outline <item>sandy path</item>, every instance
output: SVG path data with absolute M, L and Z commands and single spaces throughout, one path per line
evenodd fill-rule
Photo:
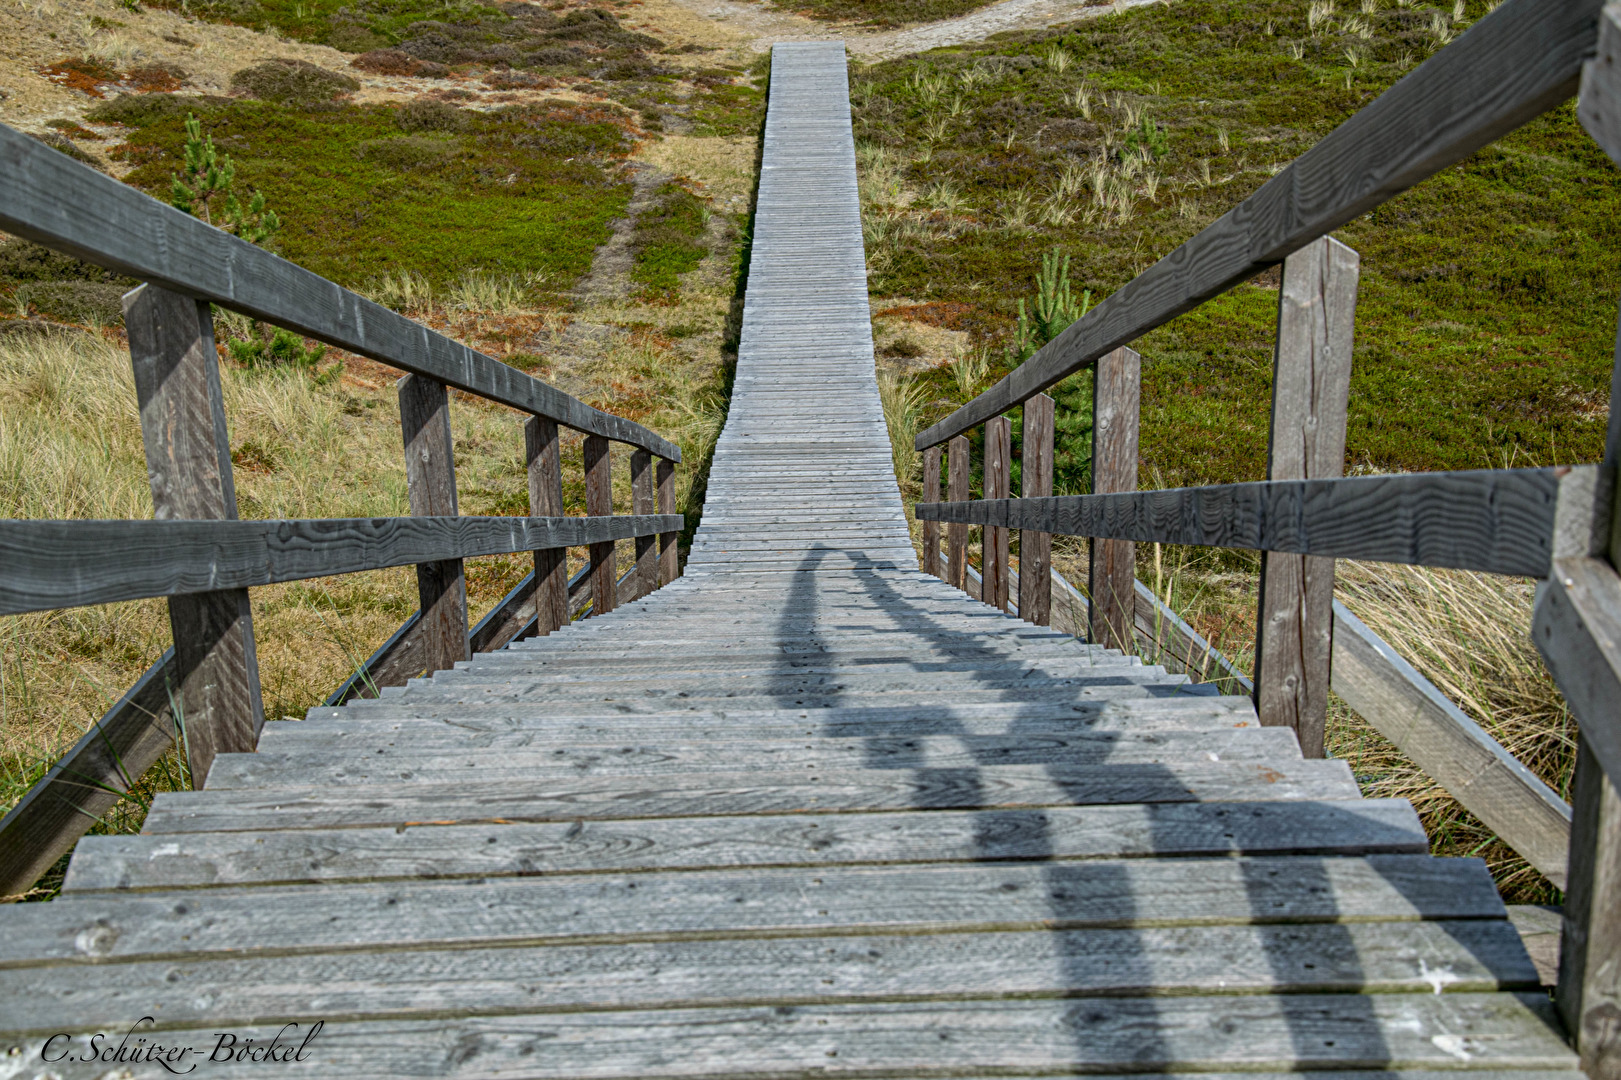
M 876 61 L 984 39 L 1004 31 L 1044 27 L 1110 13 L 1117 6 L 1092 0 L 1006 0 L 955 19 L 894 31 L 878 31 L 851 24 L 831 25 L 745 0 L 668 0 L 733 31 L 750 35 L 749 48 L 762 53 L 777 41 L 844 40 L 852 53 Z M 1120 0 L 1119 8 L 1146 6 L 1161 0 Z

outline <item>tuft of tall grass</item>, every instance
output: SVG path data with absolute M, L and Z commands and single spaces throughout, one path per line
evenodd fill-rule
M 545 274 L 515 275 L 499 275 L 473 269 L 463 271 L 447 289 L 445 298 L 449 306 L 458 310 L 507 315 L 517 313 L 529 307 L 529 289 L 544 283 Z
M 949 366 L 954 381 L 961 396 L 966 399 L 975 396 L 988 378 L 990 367 L 990 354 L 986 348 L 980 347 L 967 350 L 955 357 Z
M 913 444 L 921 424 L 927 386 L 910 377 L 887 369 L 880 369 L 876 377 L 886 426 L 892 449 L 892 461 L 897 480 L 904 494 L 912 490 L 921 457 Z
M 410 269 L 386 274 L 370 282 L 361 290 L 364 295 L 383 306 L 402 312 L 426 311 L 433 303 L 435 294 L 427 277 Z
M 1576 746 L 1576 725 L 1528 634 L 1535 588 L 1529 581 L 1460 571 L 1400 566 L 1367 567 L 1341 561 L 1336 589 L 1342 601 L 1515 757 L 1568 800 Z M 1343 709 L 1330 719 L 1329 748 L 1334 755 L 1348 760 L 1366 794 L 1410 799 L 1422 817 L 1436 853 L 1484 856 L 1505 896 L 1513 902 L 1547 902 L 1554 898 L 1552 888 L 1540 875 L 1363 720 Z

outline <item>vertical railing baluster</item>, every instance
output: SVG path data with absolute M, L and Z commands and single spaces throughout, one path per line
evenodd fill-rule
M 1011 495 L 1011 422 L 1007 416 L 998 416 L 987 422 L 985 429 L 983 486 L 985 499 L 1008 499 Z M 1009 595 L 1009 529 L 998 526 L 987 526 L 983 531 L 982 580 L 982 601 L 1007 612 Z
M 1555 1003 L 1580 1056 L 1580 1069 L 1595 1079 L 1621 1076 L 1621 802 L 1614 784 L 1592 752 L 1581 735 L 1572 785 L 1572 818 Z M 1597 56 L 1585 65 L 1576 112 L 1581 124 L 1614 161 L 1621 165 L 1621 15 L 1609 6 L 1599 13 Z M 1604 465 L 1621 468 L 1621 338 L 1619 334 L 1615 346 Z M 1621 531 L 1611 529 L 1608 561 L 1621 568 Z M 1578 724 L 1612 723 L 1613 706 L 1596 716 L 1576 714 Z M 1621 490 L 1614 493 L 1621 505 Z
M 228 434 L 209 304 L 147 284 L 124 296 L 124 308 L 155 519 L 236 519 L 237 513 Z M 248 591 L 240 589 L 170 597 L 168 603 L 178 674 L 168 698 L 178 704 L 193 787 L 203 787 L 214 757 L 221 753 L 253 751 L 264 720 Z
M 559 430 L 556 422 L 546 417 L 532 416 L 525 425 L 525 443 L 531 516 L 556 517 L 564 515 Z M 534 557 L 536 636 L 543 636 L 568 624 L 567 548 L 535 550 Z
M 922 486 L 920 501 L 926 503 L 940 502 L 940 489 L 942 454 L 942 446 L 936 445 L 924 450 L 923 455 Z M 923 553 L 923 572 L 936 577 L 941 577 L 940 554 L 940 527 L 937 521 L 922 521 L 921 526 Z
M 1359 259 L 1355 251 L 1327 236 L 1291 254 L 1285 262 L 1280 292 L 1268 470 L 1270 480 L 1331 479 L 1343 476 L 1349 386 Z M 1256 709 L 1262 725 L 1293 727 L 1305 757 L 1323 757 L 1332 647 L 1334 559 L 1263 551 L 1254 675 Z
M 450 424 L 447 387 L 442 383 L 422 376 L 406 375 L 398 383 L 410 510 L 413 516 L 458 516 L 452 429 Z M 429 674 L 470 658 L 463 560 L 455 559 L 416 564 L 420 607 L 418 660 Z
M 970 445 L 966 436 L 958 435 L 950 440 L 948 446 L 948 502 L 967 502 L 970 497 Z M 948 582 L 961 590 L 968 591 L 967 558 L 968 525 L 961 523 L 949 523 L 946 528 L 948 556 Z
M 1092 478 L 1092 489 L 1096 494 L 1137 491 L 1141 363 L 1139 353 L 1123 346 L 1098 359 L 1095 370 Z M 1092 642 L 1129 653 L 1133 651 L 1135 615 L 1135 544 L 1129 540 L 1093 539 L 1090 544 L 1089 581 L 1091 622 L 1090 637 Z
M 659 533 L 658 584 L 661 587 L 674 581 L 679 574 L 678 549 L 678 532 Z M 661 458 L 657 461 L 657 510 L 658 514 L 675 515 L 675 462 Z
M 610 440 L 602 436 L 588 435 L 584 441 L 584 460 L 587 512 L 588 516 L 605 516 L 613 514 Z M 590 575 L 592 594 L 592 616 L 610 613 L 616 606 L 615 546 L 612 541 L 589 545 Z
M 1055 408 L 1053 399 L 1044 393 L 1024 401 L 1021 458 L 1021 494 L 1023 498 L 1043 498 L 1052 496 L 1054 451 Z M 1047 626 L 1051 624 L 1051 534 L 1022 529 L 1020 535 L 1019 614 L 1022 619 L 1036 625 Z
M 656 499 L 653 456 L 647 450 L 634 449 L 631 456 L 632 513 L 636 515 L 651 515 L 656 513 Z M 638 599 L 658 588 L 657 535 L 648 535 L 635 538 L 635 595 Z

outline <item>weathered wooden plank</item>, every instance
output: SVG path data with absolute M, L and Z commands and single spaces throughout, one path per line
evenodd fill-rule
M 591 775 L 647 776 L 719 769 L 755 769 L 764 776 L 781 770 L 808 773 L 814 769 L 868 769 L 968 768 L 999 764 L 1053 765 L 1171 763 L 1195 760 L 1278 762 L 1300 760 L 1292 736 L 1260 727 L 1220 731 L 1085 732 L 1063 735 L 1007 735 L 896 738 L 877 735 L 850 739 L 718 740 L 686 741 L 679 738 L 655 744 L 587 744 L 541 749 L 433 750 L 422 753 L 385 747 L 335 760 L 322 750 L 287 749 L 228 756 L 217 786 L 243 788 L 285 784 L 289 776 L 341 786 L 403 782 L 448 782 L 477 775 L 482 782 L 549 775 L 576 777 Z
M 178 737 L 170 709 L 170 693 L 176 677 L 172 647 L 54 764 L 0 820 L 0 898 L 25 894 L 87 830 L 119 801 L 160 757 L 175 747 Z
M 304 1022 L 346 1016 L 430 1018 L 533 1011 L 567 1013 L 589 1008 L 697 1007 L 744 1003 L 791 1006 L 838 1002 L 1113 996 L 1124 994 L 1229 994 L 1327 992 L 1430 993 L 1432 972 L 1447 971 L 1447 993 L 1537 989 L 1536 973 L 1510 924 L 1494 920 L 1301 926 L 1208 926 L 989 934 L 893 935 L 643 942 L 605 948 L 589 946 L 321 954 L 305 957 L 194 960 L 179 968 L 167 961 L 119 965 L 111 991 L 88 999 L 79 967 L 0 971 L 0 992 L 11 1004 L 5 1026 L 15 1038 L 94 1027 L 125 1001 L 163 1019 L 166 1027 L 206 1023 L 218 1029 L 271 1017 Z
M 562 485 L 559 436 L 556 423 L 545 417 L 533 416 L 525 423 L 525 450 L 531 515 L 545 517 L 561 517 L 565 512 Z M 566 548 L 549 548 L 536 550 L 534 575 L 536 584 L 535 600 L 536 622 L 533 634 L 543 636 L 568 624 L 570 615 Z
M 1053 399 L 1044 394 L 1039 394 L 1024 402 L 1023 415 L 1021 476 L 1022 498 L 1043 498 L 1052 496 L 1054 451 L 1055 408 Z M 1020 534 L 1020 566 L 1018 598 L 1018 613 L 1021 619 L 1039 626 L 1052 625 L 1051 534 L 1024 529 Z M 938 501 L 938 491 L 925 488 L 924 501 Z M 927 522 L 924 529 L 938 529 L 937 523 Z M 939 453 L 932 446 L 926 453 Z
M 923 473 L 921 493 L 921 502 L 939 502 L 942 452 L 940 446 L 933 446 L 923 452 Z M 921 528 L 923 551 L 922 567 L 924 572 L 937 577 L 941 576 L 940 557 L 940 530 L 938 522 L 924 521 Z
M 1275 481 L 1139 492 L 991 502 L 920 504 L 914 510 L 920 520 L 1002 525 L 1072 535 L 1296 553 L 1544 577 L 1556 552 L 1565 541 L 1603 544 L 1601 519 L 1593 510 L 1606 470 L 1599 465 L 1538 469 L 1485 470 L 1351 477 L 1332 480 Z M 1581 528 L 1565 537 L 1563 504 L 1585 505 Z
M 1596 47 L 1599 0 L 1508 0 L 1312 147 L 1240 204 L 1106 299 L 999 383 L 916 437 L 918 449 L 942 442 L 1007 410 L 1122 345 L 1279 262 L 1288 255 L 1459 160 L 1575 93 L 1579 72 Z
M 1101 358 L 1096 366 L 1093 400 L 1093 491 L 1099 493 L 1128 492 L 1137 490 L 1140 407 L 1141 358 L 1133 349 L 1122 347 Z M 1093 538 L 1089 546 L 1090 640 L 1107 647 L 1132 652 L 1135 606 L 1135 549 L 1129 540 Z
M 1621 579 L 1608 561 L 1602 558 L 1556 559 L 1553 573 L 1539 585 L 1533 615 L 1532 637 L 1571 710 L 1581 723 L 1583 740 L 1607 777 L 1621 776 Z
M 254 521 L 0 521 L 0 551 L 9 571 L 0 584 L 0 615 L 214 590 L 222 587 L 241 588 L 438 560 L 583 545 L 667 530 L 680 524 L 680 517 L 619 515 L 611 518 L 526 518 L 504 517 L 325 519 Z M 107 565 L 106 551 L 119 550 L 121 557 L 116 567 Z
M 1553 883 L 1564 889 L 1571 825 L 1571 808 L 1459 709 L 1343 605 L 1334 604 L 1333 689 L 1345 702 Z
M 621 776 L 549 777 L 502 782 L 499 792 L 469 791 L 465 782 L 362 785 L 339 789 L 305 785 L 208 793 L 206 798 L 180 799 L 160 795 L 142 832 L 151 834 L 406 826 L 432 821 L 435 825 L 621 819 L 660 816 L 706 816 L 867 810 L 1004 808 L 1202 801 L 1214 802 L 1357 798 L 1359 792 L 1344 763 L 1209 761 L 1189 763 L 1072 765 L 981 765 L 969 775 L 824 768 L 809 776 L 775 773 L 765 778 L 750 769 L 686 771 L 636 781 Z
M 1573 782 L 1573 807 L 1568 882 L 1563 904 L 1558 979 L 1554 998 L 1567 1030 L 1573 1033 L 1584 1071 L 1590 1076 L 1613 1077 L 1621 1050 L 1621 1011 L 1618 1007 L 1616 960 L 1621 954 L 1621 858 L 1621 798 L 1584 737 L 1579 737 L 1577 765 Z
M 1302 854 L 1326 856 L 1425 852 L 1429 841 L 1406 800 L 1360 800 L 1135 804 L 1039 808 L 768 815 L 397 828 L 210 833 L 156 836 L 92 836 L 83 838 L 68 875 L 73 891 L 196 887 L 376 880 L 786 866 L 896 865 L 912 863 Z
M 827 1075 L 834 1057 L 839 1071 L 859 1076 L 969 1075 L 983 1071 L 1090 1074 L 1113 1070 L 1186 1068 L 1273 1071 L 1393 1062 L 1410 1067 L 1457 1068 L 1461 1052 L 1475 1068 L 1568 1069 L 1575 1060 L 1559 1034 L 1550 1004 L 1541 992 L 1426 994 L 1379 994 L 1111 997 L 1074 1002 L 1049 999 L 718 1007 L 630 1012 L 590 1011 L 424 1020 L 328 1022 L 307 1049 L 306 1070 L 319 1075 L 386 1077 L 410 1075 L 432 1061 L 437 1075 L 453 1077 L 802 1077 Z M 268 1045 L 284 1027 L 275 1022 L 236 1029 L 237 1037 Z M 43 1039 L 35 1037 L 16 1060 L 22 1070 L 44 1071 Z M 220 1076 L 259 1076 L 263 1064 L 214 1065 Z M 168 1075 L 156 1065 L 139 1065 L 139 1077 Z M 216 1042 L 207 1036 L 196 1039 L 202 1057 Z
M 679 462 L 680 448 L 637 424 L 594 409 L 554 388 L 299 267 L 156 200 L 11 129 L 0 124 L 0 228 L 95 264 L 292 329 L 298 333 L 535 415 L 546 415 L 569 427 L 641 447 Z
M 953 502 L 964 502 L 970 498 L 970 446 L 966 437 L 958 436 L 950 441 L 948 449 L 948 497 Z M 960 590 L 968 591 L 967 567 L 967 554 L 968 530 L 966 524 L 952 523 L 947 528 L 947 550 L 949 573 L 948 582 Z
M 610 440 L 597 436 L 587 436 L 584 445 L 584 465 L 586 489 L 587 514 L 593 516 L 613 515 Z M 591 614 L 595 616 L 609 613 L 613 610 L 617 599 L 614 543 L 602 542 L 590 545 L 589 560 L 593 602 Z
M 409 374 L 398 381 L 398 390 L 411 514 L 421 517 L 454 517 L 458 516 L 453 443 L 447 390 L 443 383 Z M 468 658 L 468 624 L 463 560 L 452 559 L 418 563 L 416 569 L 419 594 L 418 621 L 412 635 L 418 638 L 418 658 L 428 671 L 442 670 Z
M 147 285 L 123 298 L 155 519 L 233 519 L 237 517 L 230 448 L 208 304 Z M 169 613 L 175 651 L 171 690 L 178 704 L 192 785 L 203 786 L 216 753 L 251 751 L 264 720 L 247 590 L 229 589 L 170 598 Z
M 678 531 L 670 531 L 659 534 L 658 585 L 662 587 L 675 581 L 679 575 Z M 675 463 L 661 457 L 657 464 L 657 512 L 662 515 L 676 516 L 675 501 Z
M 1326 236 L 1287 256 L 1280 293 L 1268 462 L 1268 480 L 1330 479 L 1342 476 L 1359 263 L 1357 252 Z M 1303 753 L 1310 757 L 1322 756 L 1327 713 L 1333 628 L 1333 559 L 1263 551 L 1254 668 L 1257 709 L 1263 723 L 1293 727 L 1300 737 Z
M 650 514 L 656 513 L 656 501 L 653 456 L 646 451 L 634 450 L 631 457 L 632 514 Z M 657 536 L 637 537 L 635 542 L 634 581 L 636 586 L 633 600 L 658 589 Z
M 67 903 L 16 905 L 7 909 L 8 934 L 0 936 L 0 968 L 52 963 L 103 963 L 225 951 L 241 956 L 396 946 L 404 937 L 420 945 L 603 942 L 703 936 L 865 931 L 1040 930 L 1244 923 L 1337 923 L 1384 920 L 1504 918 L 1505 908 L 1480 860 L 1380 854 L 1363 858 L 1250 857 L 1174 860 L 1098 860 L 1056 877 L 1052 866 L 1036 863 L 973 863 L 910 867 L 828 868 L 810 876 L 796 868 L 624 875 L 597 874 L 442 883 L 301 886 L 250 890 L 202 890 L 175 894 L 86 895 Z
M 1011 423 L 1006 416 L 989 420 L 985 427 L 983 482 L 986 498 L 1011 498 Z M 1004 611 L 1008 611 L 1009 537 L 1007 528 L 991 527 L 983 532 L 983 567 L 981 589 L 983 602 Z
M 1621 15 L 1606 6 L 1599 16 L 1596 54 L 1583 66 L 1577 109 L 1578 119 L 1593 139 L 1615 160 L 1621 163 Z M 1611 444 L 1619 443 L 1612 433 Z

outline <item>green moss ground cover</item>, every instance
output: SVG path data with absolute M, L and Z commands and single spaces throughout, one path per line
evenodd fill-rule
M 236 163 L 239 190 L 260 189 L 286 224 L 273 243 L 277 253 L 343 285 L 355 286 L 390 273 L 415 272 L 440 286 L 469 268 L 500 274 L 544 274 L 548 289 L 564 290 L 589 269 L 594 248 L 607 240 L 609 222 L 624 212 L 631 188 L 612 167 L 631 143 L 612 109 L 556 103 L 461 113 L 457 130 L 406 130 L 399 111 L 381 106 L 340 105 L 304 110 L 263 102 L 235 101 L 213 105 L 200 114 L 204 129 Z M 127 180 L 164 198 L 183 145 L 185 116 L 172 112 L 139 123 L 124 152 L 139 165 Z
M 778 6 L 816 18 L 839 22 L 855 22 L 869 26 L 893 28 L 954 18 L 970 13 L 997 0 L 779 0 Z
M 1040 251 L 1056 247 L 1071 255 L 1074 284 L 1102 298 L 1227 210 L 1486 10 L 1471 0 L 1461 21 L 1447 8 L 1368 6 L 1310 20 L 1305 2 L 1215 3 L 1189 0 L 875 66 L 852 80 L 874 295 L 968 303 L 993 363 L 978 390 L 1009 368 L 1000 356 L 1020 297 L 1029 297 Z M 1565 105 L 1335 233 L 1363 256 L 1348 451 L 1353 468 L 1411 470 L 1595 460 L 1601 454 L 1621 255 L 1615 173 Z M 1166 485 L 1256 479 L 1264 476 L 1276 280 L 1242 286 L 1136 342 L 1144 357 L 1144 477 Z M 1060 428 L 1072 436 L 1059 458 L 1061 488 L 1085 491 L 1088 393 L 1083 376 L 1059 387 Z M 930 376 L 936 418 L 971 396 L 943 368 Z
M 654 205 L 637 218 L 632 243 L 635 255 L 631 278 L 642 286 L 642 299 L 674 298 L 681 276 L 696 268 L 710 250 L 703 240 L 708 213 L 703 201 L 674 182 L 662 186 L 656 194 Z

